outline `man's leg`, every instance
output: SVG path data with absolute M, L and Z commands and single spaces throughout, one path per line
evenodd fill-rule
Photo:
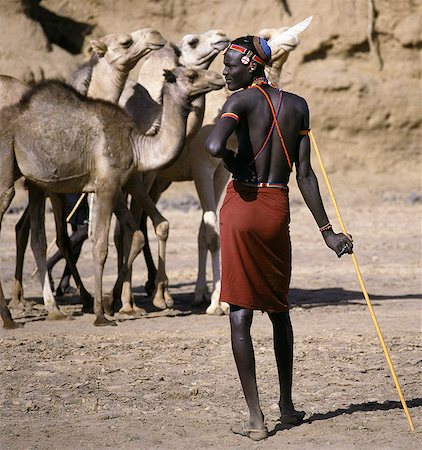
M 250 332 L 253 316 L 253 310 L 235 307 L 231 306 L 230 314 L 231 336 L 232 348 L 234 357 L 245 397 L 249 410 L 250 415 L 249 420 L 245 425 L 246 428 L 254 430 L 265 429 L 263 412 L 260 407 L 256 379 L 255 359 L 253 346 Z
M 292 385 L 293 363 L 293 343 L 294 343 L 292 326 L 290 319 L 289 312 L 282 312 L 278 313 L 268 313 L 273 325 L 274 348 L 278 371 L 280 390 L 280 394 L 279 405 L 281 414 L 280 419 L 286 423 L 295 424 L 301 422 L 305 414 L 304 412 L 295 410 L 292 399 Z

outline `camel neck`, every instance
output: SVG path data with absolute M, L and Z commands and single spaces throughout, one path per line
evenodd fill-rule
M 196 135 L 202 125 L 204 117 L 205 111 L 205 94 L 200 96 L 191 102 L 191 110 L 188 116 L 187 125 L 187 129 L 186 134 L 188 139 Z
M 189 105 L 187 100 L 177 89 L 176 85 L 165 83 L 163 89 L 161 124 L 157 133 L 153 136 L 142 135 L 134 130 L 133 134 L 134 146 L 134 155 L 137 167 L 139 171 L 150 171 L 163 169 L 171 165 L 178 157 L 181 153 L 186 139 L 186 133 L 187 117 L 189 110 Z
M 113 67 L 108 63 L 104 59 L 100 58 L 93 67 L 91 78 L 87 94 L 88 97 L 94 98 L 98 98 L 116 103 L 117 103 L 128 77 L 128 72 L 119 70 L 115 67 Z

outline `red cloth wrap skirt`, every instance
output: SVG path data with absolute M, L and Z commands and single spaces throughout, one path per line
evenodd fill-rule
M 231 181 L 228 186 L 224 201 L 220 211 L 220 230 L 222 265 L 221 293 L 220 299 L 232 305 L 269 312 L 283 312 L 289 309 L 287 298 L 291 274 L 291 246 L 289 230 L 290 214 L 288 192 L 288 188 L 260 187 L 246 186 L 239 182 Z

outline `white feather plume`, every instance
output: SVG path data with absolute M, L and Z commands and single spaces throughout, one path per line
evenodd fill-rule
M 302 32 L 308 27 L 312 20 L 313 16 L 311 16 L 306 19 L 280 33 L 276 33 L 269 39 L 268 43 L 270 47 L 273 46 L 276 48 L 280 46 L 289 41 L 298 39 L 298 35 Z
M 267 76 L 272 82 L 277 83 L 277 80 L 280 76 L 284 64 L 288 58 L 290 52 L 294 50 L 300 43 L 299 34 L 305 30 L 308 27 L 312 20 L 313 16 L 311 16 L 306 19 L 291 27 L 273 28 L 262 29 L 258 34 L 266 39 L 271 50 L 272 55 L 271 59 L 266 68 L 266 72 Z

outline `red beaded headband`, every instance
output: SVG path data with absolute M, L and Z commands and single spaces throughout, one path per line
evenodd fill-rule
M 260 64 L 265 66 L 266 65 L 265 61 L 255 54 L 250 50 L 246 48 L 236 44 L 231 44 L 228 48 L 227 50 L 231 49 L 239 52 L 245 55 L 245 57 L 242 57 L 242 63 L 246 65 L 247 64 L 249 63 L 251 59 L 256 62 Z

